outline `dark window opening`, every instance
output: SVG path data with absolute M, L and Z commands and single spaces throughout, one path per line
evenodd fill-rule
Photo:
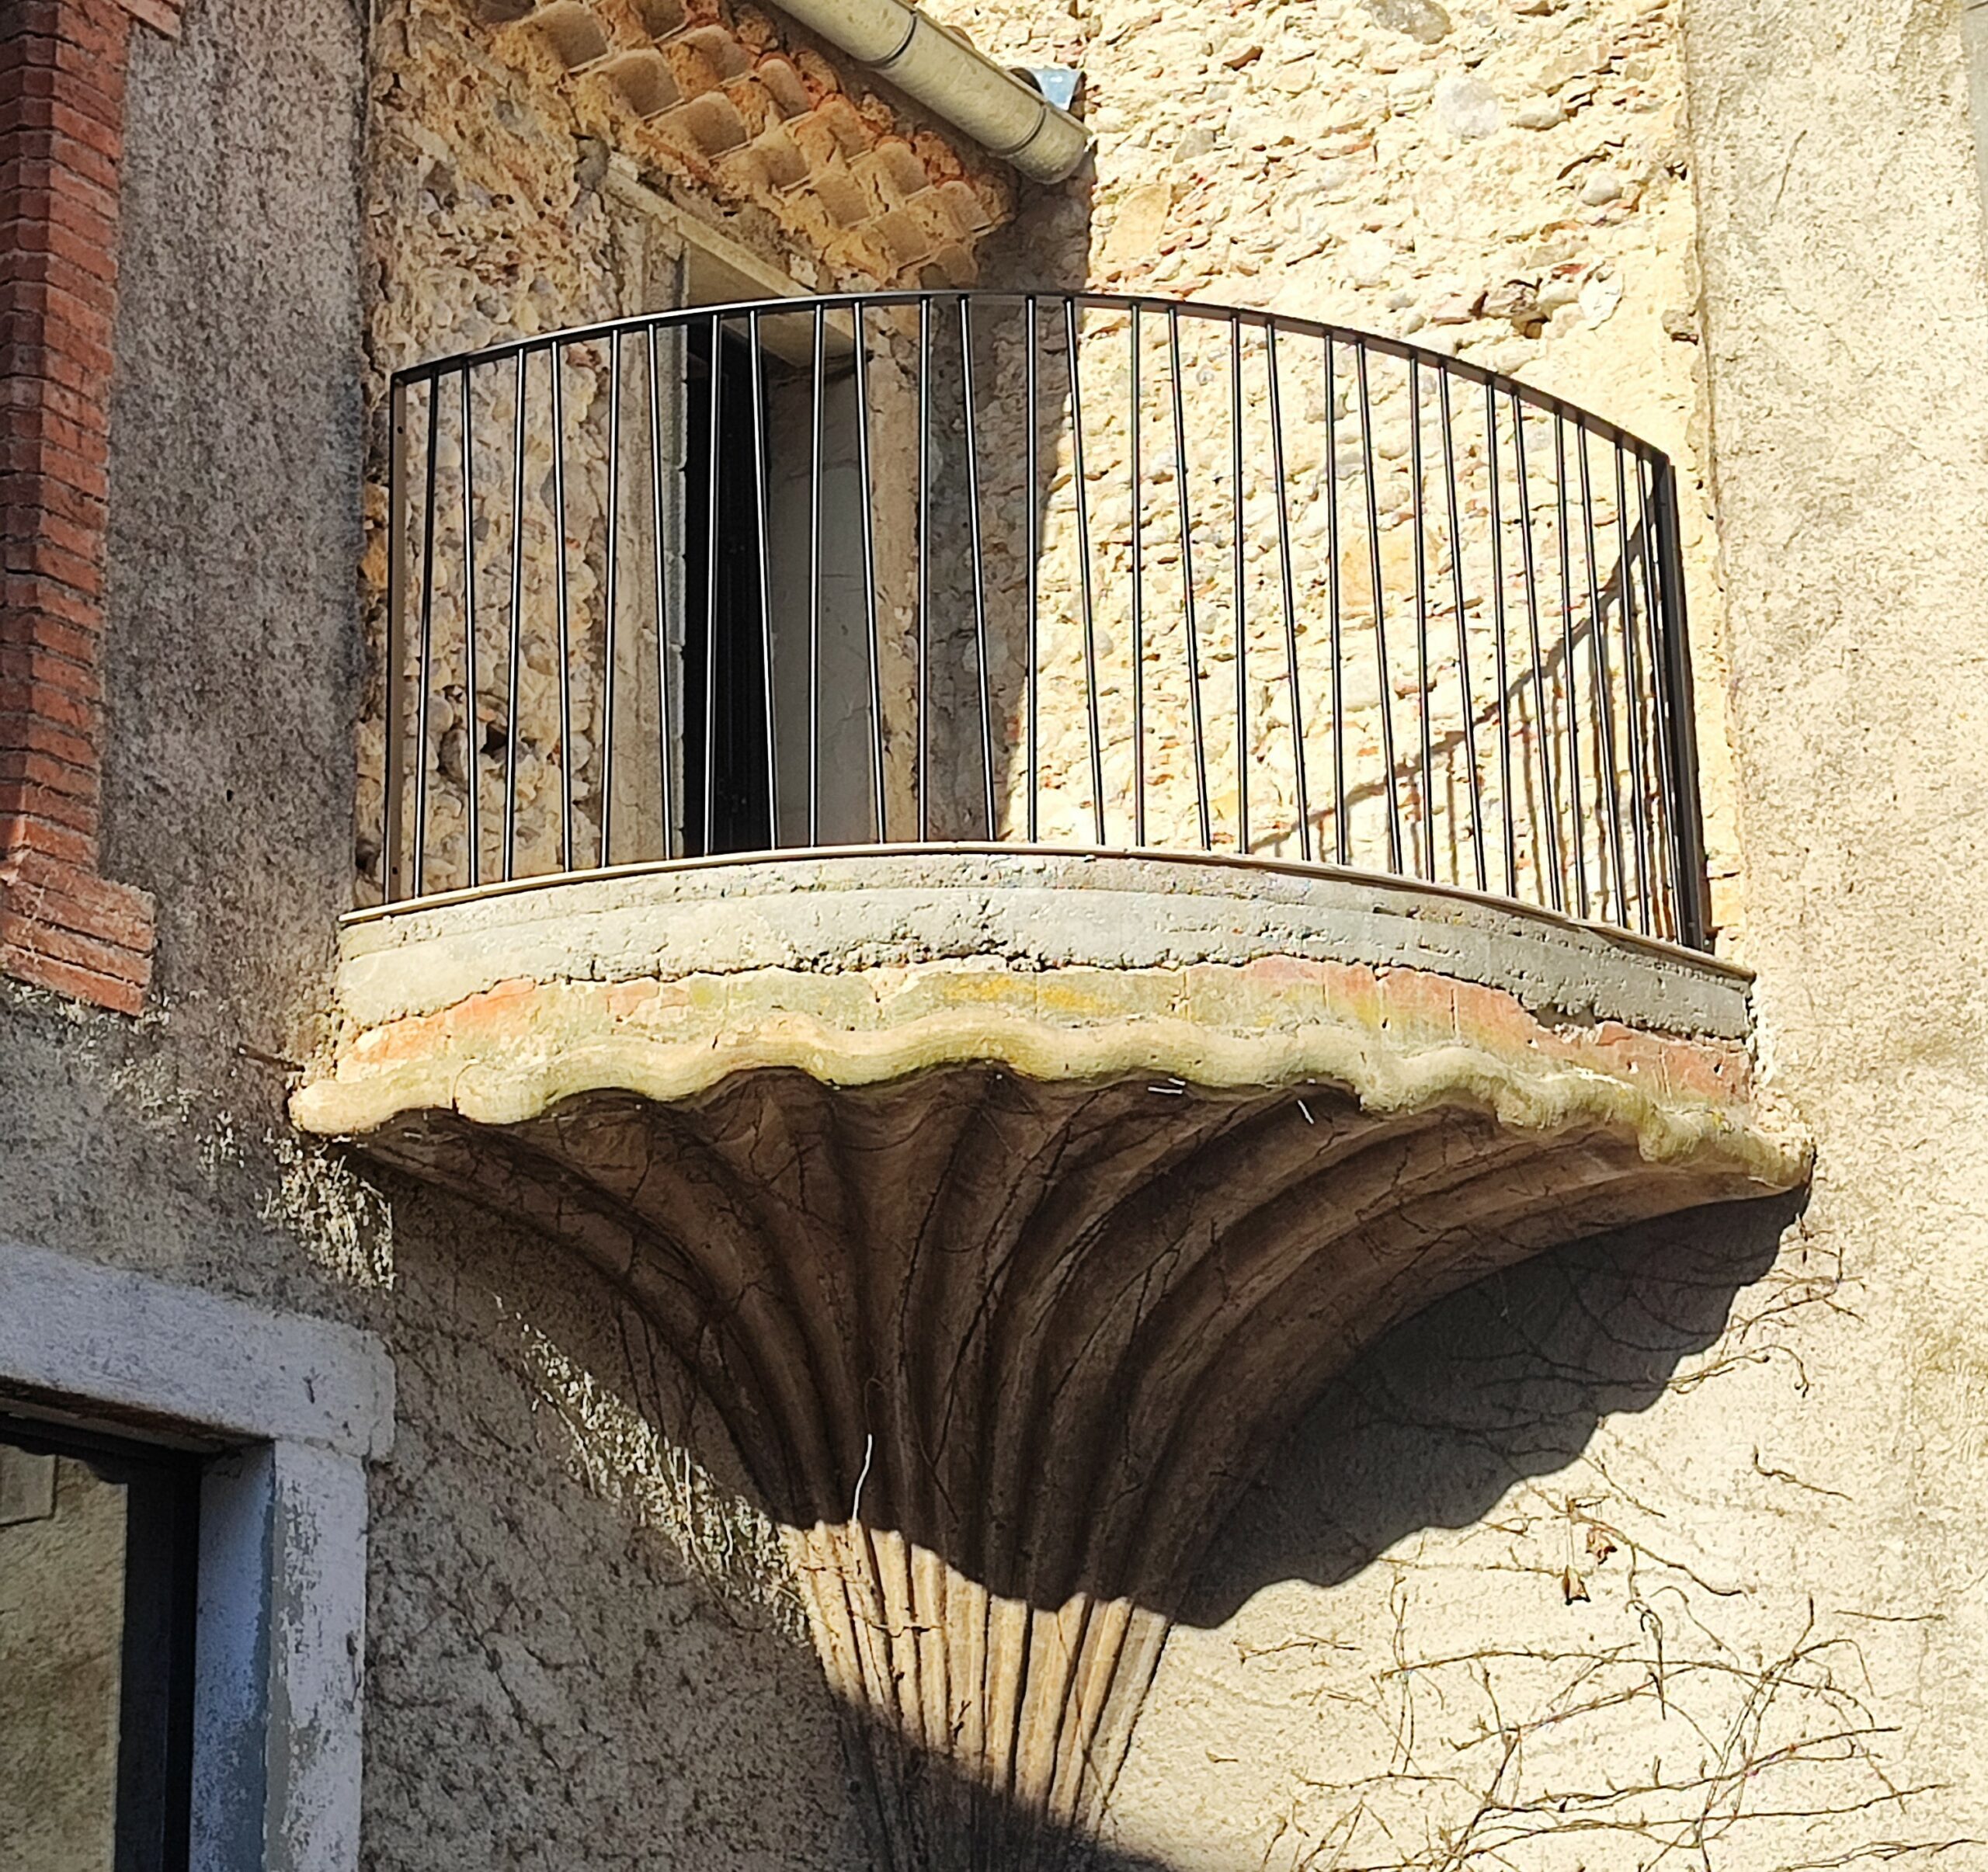
M 200 1464 L 192 1456 L 0 1415 L 0 1872 L 187 1872 L 189 1852 L 193 1662 Z
M 707 324 L 689 327 L 686 418 L 683 745 L 685 849 L 692 855 L 769 849 L 776 842 L 767 752 L 770 719 L 765 672 L 759 481 L 764 439 L 756 435 L 751 352 L 741 338 L 727 333 L 713 359 L 712 334 Z

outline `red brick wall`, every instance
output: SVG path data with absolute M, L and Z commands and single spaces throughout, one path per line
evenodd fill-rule
M 161 31 L 174 30 L 177 6 L 137 0 L 0 0 L 0 972 L 126 1013 L 138 1012 L 150 978 L 153 933 L 151 899 L 139 890 L 102 878 L 99 870 L 100 787 L 105 727 L 100 686 L 110 390 L 124 88 L 134 16 Z

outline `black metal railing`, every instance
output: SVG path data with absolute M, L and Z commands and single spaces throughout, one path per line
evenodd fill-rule
M 1707 939 L 1705 893 L 1675 480 L 1666 457 L 1632 435 L 1535 390 L 1403 342 L 1263 313 L 1097 294 L 923 293 L 847 296 L 669 312 L 535 338 L 404 370 L 394 378 L 378 886 L 385 900 L 617 864 L 799 846 L 978 842 L 1234 853 L 1371 870 L 1495 894 L 1697 946 Z

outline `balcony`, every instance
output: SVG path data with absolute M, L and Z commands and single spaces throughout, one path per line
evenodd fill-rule
M 296 1103 L 299 1122 L 528 1218 L 620 1283 L 712 1400 L 764 1509 L 781 1524 L 822 1665 L 857 1720 L 889 1863 L 1032 1863 L 1041 1837 L 1097 1822 L 1187 1578 L 1251 1464 L 1322 1383 L 1389 1324 L 1454 1287 L 1580 1233 L 1799 1183 L 1806 1155 L 1754 1091 L 1746 978 L 1710 956 L 1674 477 L 1661 454 L 1611 425 L 1523 386 L 1392 341 L 1253 312 L 1087 295 L 928 293 L 703 307 L 540 338 L 403 372 L 391 385 L 389 544 L 367 903 L 343 930 L 338 1044 Z

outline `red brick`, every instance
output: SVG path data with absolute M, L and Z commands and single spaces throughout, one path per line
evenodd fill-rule
M 0 564 L 8 572 L 40 574 L 56 579 L 82 596 L 101 599 L 104 578 L 100 567 L 80 558 L 44 536 L 24 539 L 0 537 Z
M 0 641 L 10 646 L 33 647 L 80 663 L 94 666 L 98 656 L 99 637 L 96 630 L 80 629 L 39 610 L 9 612 L 0 621 Z
M 36 478 L 56 482 L 82 495 L 102 502 L 108 498 L 107 463 L 88 460 L 51 444 L 30 438 L 0 439 L 0 473 Z
M 34 849 L 77 867 L 94 871 L 99 858 L 94 827 L 85 832 L 25 809 L 11 810 L 4 797 L 0 797 L 0 849 Z
M 19 732 L 18 724 L 24 721 L 86 742 L 92 749 L 99 749 L 102 715 L 92 702 L 49 681 L 0 675 L 0 743 Z
M 108 388 L 112 368 L 111 353 L 76 336 L 50 330 L 47 318 L 16 311 L 0 323 L 0 356 L 10 373 L 50 380 L 75 391 L 101 394 Z M 4 327 L 10 321 L 29 325 L 31 328 L 19 337 L 11 336 Z
M 0 327 L 14 342 L 35 337 L 45 342 L 68 346 L 76 339 L 96 347 L 107 355 L 114 341 L 113 316 L 100 307 L 87 304 L 43 280 L 19 280 L 0 286 Z
M 141 936 L 148 939 L 154 912 L 150 895 L 128 884 L 106 880 L 31 849 L 23 849 L 0 864 L 0 889 L 10 877 L 22 891 L 63 906 L 65 920 L 71 912 L 89 920 L 86 922 L 71 922 L 68 926 L 88 929 L 105 940 L 134 947 Z
M 91 565 L 100 572 L 103 557 L 103 530 L 102 525 L 79 524 L 54 511 L 51 505 L 32 505 L 16 502 L 0 512 L 0 540 L 60 551 L 80 564 Z
M 87 856 L 76 860 L 95 866 L 96 842 L 100 820 L 95 802 L 60 792 L 30 780 L 0 776 L 0 828 L 9 819 L 40 821 L 53 828 L 61 828 L 87 842 Z M 24 842 L 0 831 L 0 837 L 8 843 Z M 47 847 L 55 856 L 69 856 L 51 844 Z
M 50 797 L 93 807 L 100 800 L 101 783 L 93 762 L 79 766 L 43 750 L 9 745 L 9 738 L 0 735 L 0 783 L 18 783 L 37 787 Z M 55 814 L 71 823 L 64 813 Z
M 59 253 L 17 250 L 0 251 L 0 287 L 13 287 L 23 285 L 45 285 L 66 293 L 82 306 L 95 311 L 108 321 L 115 312 L 114 283 L 79 267 L 73 259 Z
M 110 940 L 92 926 L 94 919 L 54 899 L 8 889 L 0 891 L 0 946 L 24 948 L 108 975 L 129 980 L 138 976 L 145 966 L 143 950 L 122 942 Z
M 0 107 L 16 99 L 44 99 L 75 109 L 114 135 L 120 136 L 123 116 L 121 84 L 114 92 L 108 88 L 101 61 L 96 71 L 89 71 L 79 50 L 71 56 L 86 68 L 64 69 L 54 64 L 42 65 L 22 62 L 9 67 L 0 61 Z
M 0 863 L 0 914 L 12 914 L 49 929 L 67 931 L 107 949 L 141 954 L 151 943 L 153 919 L 150 898 L 127 887 L 109 885 L 84 872 L 30 851 L 14 863 Z M 70 960 L 86 959 L 72 952 Z
M 133 17 L 168 39 L 176 39 L 179 33 L 182 8 L 179 0 L 123 0 L 123 5 Z
M 89 663 L 77 662 L 41 648 L 13 642 L 5 630 L 0 630 L 0 682 L 33 683 L 57 690 L 80 703 L 94 707 L 102 700 L 101 682 L 92 658 Z
M 122 158 L 122 134 L 99 122 L 63 99 L 24 96 L 0 102 L 0 137 L 11 137 L 23 133 L 72 139 L 115 165 Z
M 78 200 L 110 222 L 117 219 L 118 200 L 115 189 L 46 154 L 10 155 L 0 151 L 0 199 L 40 190 L 52 198 Z
M 116 232 L 113 222 L 92 204 L 76 196 L 45 188 L 12 189 L 0 209 L 0 241 L 12 247 L 40 252 L 40 241 L 51 232 L 58 234 L 100 262 L 111 264 L 110 276 L 114 278 L 113 246 Z
M 149 983 L 149 962 L 146 962 L 141 979 L 130 980 L 61 962 L 33 948 L 0 945 L 0 971 L 17 979 L 109 1011 L 134 1016 L 143 1012 L 144 988 Z
M 63 764 L 67 769 L 90 776 L 92 790 L 95 787 L 94 773 L 101 755 L 91 724 L 85 723 L 80 731 L 75 724 L 61 722 L 27 707 L 9 710 L 5 705 L 5 686 L 0 686 L 0 763 L 7 760 L 9 750 L 23 750 L 43 755 Z
M 45 472 L 16 474 L 0 465 L 0 512 L 15 508 L 30 508 L 57 517 L 71 525 L 89 529 L 100 539 L 107 521 L 107 509 L 103 498 L 75 488 L 58 476 Z
M 69 422 L 43 406 L 17 407 L 0 404 L 0 442 L 17 440 L 51 444 L 94 467 L 108 467 L 107 437 Z
M 52 579 L 27 572 L 0 579 L 0 644 L 34 644 L 64 657 L 77 655 L 77 645 L 82 645 L 84 660 L 95 662 L 96 637 L 103 622 L 101 605 Z M 8 620 L 19 620 L 17 627 Z

